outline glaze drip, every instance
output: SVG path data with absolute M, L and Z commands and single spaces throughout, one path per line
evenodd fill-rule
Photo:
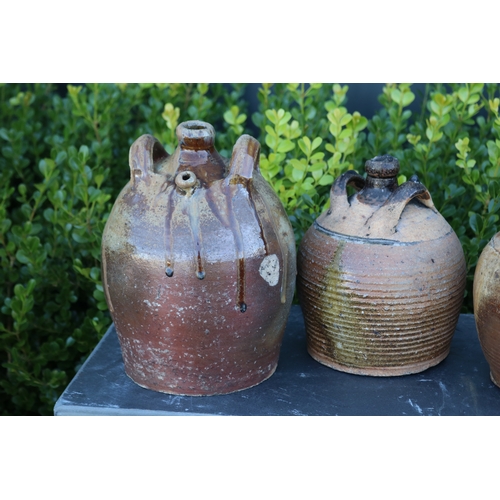
M 268 241 L 277 239 L 279 243 L 282 260 L 282 275 L 280 295 L 281 304 L 286 302 L 286 287 L 287 279 L 286 270 L 288 265 L 287 250 L 279 237 L 279 230 L 272 214 L 264 199 L 252 185 L 251 180 L 238 176 L 229 175 L 226 179 L 213 183 L 207 188 L 201 187 L 193 192 L 177 192 L 175 185 L 168 183 L 167 187 L 162 190 L 166 197 L 165 234 L 165 272 L 168 277 L 174 276 L 173 247 L 174 243 L 172 221 L 177 206 L 188 219 L 192 239 L 196 273 L 197 278 L 201 280 L 205 278 L 206 274 L 204 267 L 204 256 L 200 218 L 200 204 L 205 200 L 211 211 L 223 226 L 231 231 L 236 251 L 236 272 L 237 304 L 239 309 L 242 313 L 246 311 L 248 306 L 246 300 L 246 264 L 244 243 L 240 225 L 235 213 L 233 201 L 238 192 L 243 190 L 249 207 L 260 232 L 260 236 L 263 243 L 265 256 L 269 256 L 271 252 Z M 270 228 L 271 234 L 267 234 Z
M 233 203 L 233 199 L 237 192 L 238 188 L 238 184 L 230 184 L 227 182 L 221 182 L 213 185 L 210 189 L 205 192 L 205 197 L 210 208 L 214 214 L 224 227 L 231 230 L 235 244 L 237 261 L 237 284 L 238 304 L 241 312 L 245 312 L 247 308 L 245 300 L 245 259 L 243 239 L 239 223 L 234 213 Z
M 238 264 L 238 304 L 241 312 L 243 313 L 247 310 L 247 306 L 245 302 L 245 263 L 244 259 L 239 259 Z
M 190 197 L 183 198 L 183 204 L 182 211 L 188 216 L 194 249 L 196 269 L 196 277 L 201 280 L 205 278 L 205 273 L 203 263 L 203 250 L 201 229 L 200 222 L 200 212 L 199 207 L 200 199 L 200 192 L 198 191 Z
M 172 277 L 174 273 L 173 248 L 172 226 L 171 221 L 173 213 L 175 208 L 174 203 L 174 199 L 175 189 L 174 185 L 171 184 L 166 186 L 165 190 L 166 202 L 165 227 L 164 232 L 165 263 L 165 272 L 168 277 Z
M 172 220 L 177 204 L 183 214 L 188 217 L 193 247 L 193 253 L 197 278 L 203 280 L 206 275 L 203 262 L 203 251 L 202 238 L 199 213 L 200 192 L 196 191 L 191 196 L 179 195 L 174 184 L 169 184 L 164 191 L 166 198 L 166 208 L 164 232 L 165 264 L 165 274 L 169 277 L 174 276 L 174 267 L 173 250 L 174 242 Z

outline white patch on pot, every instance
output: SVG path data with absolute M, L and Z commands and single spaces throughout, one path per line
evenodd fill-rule
M 280 272 L 279 260 L 276 254 L 274 254 L 265 257 L 260 265 L 259 272 L 261 276 L 270 286 L 274 286 L 278 284 L 279 278 L 279 270 Z

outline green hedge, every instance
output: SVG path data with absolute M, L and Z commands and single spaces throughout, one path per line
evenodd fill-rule
M 315 217 L 327 205 L 329 188 L 335 177 L 350 167 L 362 172 L 365 161 L 379 154 L 392 154 L 401 160 L 401 181 L 415 173 L 430 190 L 437 207 L 452 225 L 463 244 L 468 266 L 468 283 L 463 312 L 472 312 L 471 283 L 479 253 L 492 235 L 499 230 L 500 186 L 500 147 L 499 90 L 497 84 L 427 85 L 418 112 L 408 110 L 415 98 L 410 84 L 389 84 L 383 87 L 378 112 L 371 118 L 347 110 L 348 87 L 329 84 L 264 84 L 258 89 L 259 109 L 251 115 L 245 97 L 245 85 L 199 84 L 95 84 L 62 88 L 48 84 L 22 85 L 0 85 L 0 284 L 0 407 L 2 414 L 51 414 L 55 401 L 111 323 L 102 288 L 100 268 L 100 239 L 112 203 L 128 179 L 128 148 L 143 133 L 154 134 L 171 153 L 176 146 L 175 127 L 181 120 L 200 119 L 212 123 L 217 131 L 216 146 L 223 155 L 229 156 L 237 136 L 257 130 L 262 147 L 261 170 L 279 195 L 290 216 L 298 242 Z

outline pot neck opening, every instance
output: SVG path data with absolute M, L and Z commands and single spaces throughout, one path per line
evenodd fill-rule
M 215 129 L 208 123 L 197 120 L 193 120 L 179 124 L 176 129 L 176 133 L 181 149 L 198 151 L 205 150 L 214 150 Z
M 385 155 L 376 157 L 367 161 L 365 165 L 366 176 L 364 188 L 357 194 L 357 199 L 362 203 L 377 206 L 382 204 L 398 186 L 397 178 L 399 171 L 399 162 L 396 158 L 389 155 Z

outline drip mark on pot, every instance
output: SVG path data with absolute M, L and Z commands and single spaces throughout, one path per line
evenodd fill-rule
M 197 258 L 198 267 L 197 274 L 197 278 L 201 280 L 203 280 L 204 279 L 206 274 L 203 268 L 200 251 L 198 251 Z
M 203 265 L 203 251 L 201 229 L 199 215 L 199 196 L 197 196 L 198 191 L 189 198 L 185 198 L 187 214 L 189 218 L 192 237 L 195 249 L 196 261 L 196 277 L 201 280 L 205 278 L 205 273 Z
M 236 249 L 236 256 L 237 262 L 236 266 L 237 276 L 237 284 L 238 304 L 241 312 L 245 312 L 247 308 L 245 301 L 245 260 L 243 239 L 240 227 L 237 219 L 235 216 L 232 202 L 233 198 L 236 194 L 238 188 L 238 184 L 228 184 L 223 182 L 212 185 L 211 189 L 205 192 L 206 200 L 211 210 L 224 227 L 231 230 Z M 221 208 L 217 203 L 215 189 L 220 188 L 225 207 Z
M 173 213 L 173 209 L 174 201 L 173 199 L 174 189 L 173 185 L 169 185 L 165 191 L 167 200 L 166 205 L 165 223 L 164 232 L 165 263 L 165 273 L 168 277 L 172 277 L 174 273 L 173 250 L 173 240 L 172 233 L 171 220 Z
M 244 258 L 240 258 L 238 262 L 238 298 L 240 310 L 242 313 L 246 311 L 247 307 L 245 300 L 245 263 Z

